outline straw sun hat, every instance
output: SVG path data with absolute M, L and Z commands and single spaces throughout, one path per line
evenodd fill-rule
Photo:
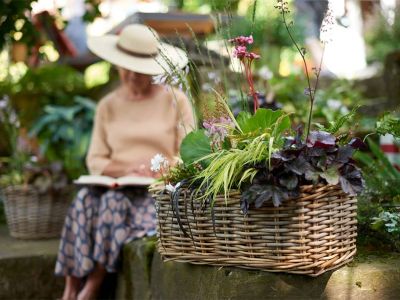
M 150 75 L 156 75 L 173 72 L 174 68 L 181 69 L 187 64 L 188 60 L 186 53 L 182 50 L 178 48 L 165 43 L 160 42 L 157 33 L 147 26 L 139 24 L 134 24 L 126 26 L 119 35 L 106 35 L 98 37 L 92 37 L 88 39 L 88 47 L 93 53 L 115 65 L 134 72 Z

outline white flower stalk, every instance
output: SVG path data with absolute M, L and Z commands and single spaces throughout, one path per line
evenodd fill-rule
M 168 160 L 161 154 L 156 154 L 151 160 L 151 168 L 150 166 L 151 171 L 156 172 L 161 172 L 161 171 L 169 166 Z
M 177 188 L 173 185 L 169 183 L 165 186 L 165 190 L 166 190 L 171 193 L 174 193 L 176 189 Z

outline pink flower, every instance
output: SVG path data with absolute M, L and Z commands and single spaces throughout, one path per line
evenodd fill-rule
M 261 58 L 259 57 L 261 56 L 255 53 L 251 52 L 250 53 L 246 53 L 246 57 L 252 60 L 255 59 Z
M 252 35 L 248 36 L 250 37 L 243 36 L 239 36 L 235 38 L 229 39 L 229 42 L 236 44 L 236 46 L 245 46 L 249 44 L 252 44 L 254 40 L 253 39 Z
M 220 148 L 222 144 L 229 132 L 229 130 L 234 128 L 235 126 L 233 122 L 230 118 L 226 117 L 220 117 L 218 118 L 212 118 L 203 122 L 203 126 L 206 130 L 206 135 L 210 137 L 212 141 L 210 145 L 214 148 Z
M 236 46 L 233 52 L 233 56 L 240 59 L 244 58 L 246 56 L 247 52 L 246 46 Z

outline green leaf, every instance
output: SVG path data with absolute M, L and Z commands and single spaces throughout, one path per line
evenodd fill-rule
M 276 133 L 279 134 L 286 130 L 290 128 L 290 119 L 282 110 L 273 111 L 269 109 L 260 108 L 253 116 L 249 117 L 245 114 L 240 114 L 238 122 L 243 132 L 244 133 L 248 133 L 256 131 L 263 131 L 266 129 L 270 129 L 275 126 L 278 119 L 282 117 L 279 123 L 277 124 Z
M 207 155 L 211 154 L 212 152 L 210 145 L 210 139 L 206 135 L 204 130 L 197 130 L 188 134 L 183 140 L 181 145 L 180 154 L 183 161 L 186 165 L 191 164 L 196 161 L 197 161 Z M 201 164 L 207 164 L 207 161 L 202 161 Z
M 390 173 L 393 178 L 395 178 L 400 179 L 400 173 L 391 163 L 387 158 L 384 153 L 380 150 L 379 146 L 370 139 L 368 139 L 368 144 L 372 152 L 378 159 L 386 169 L 385 171 Z
M 326 169 L 328 170 L 325 171 L 320 173 L 320 176 L 326 180 L 328 184 L 330 184 L 335 185 L 339 183 L 339 174 L 337 166 L 332 166 Z
M 245 126 L 248 121 L 248 119 L 252 118 L 250 113 L 245 111 L 241 111 L 236 118 L 237 122 L 238 123 L 240 127 Z

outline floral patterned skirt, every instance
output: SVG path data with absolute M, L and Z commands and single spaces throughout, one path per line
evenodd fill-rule
M 148 195 L 145 189 L 127 188 L 120 190 L 112 190 L 101 188 L 86 187 L 79 190 L 77 196 L 70 207 L 63 227 L 55 271 L 55 275 L 66 276 L 84 277 L 91 273 L 97 262 L 105 267 L 108 272 L 116 272 L 120 251 L 123 245 L 137 238 L 155 234 L 156 224 L 156 215 L 153 198 Z

